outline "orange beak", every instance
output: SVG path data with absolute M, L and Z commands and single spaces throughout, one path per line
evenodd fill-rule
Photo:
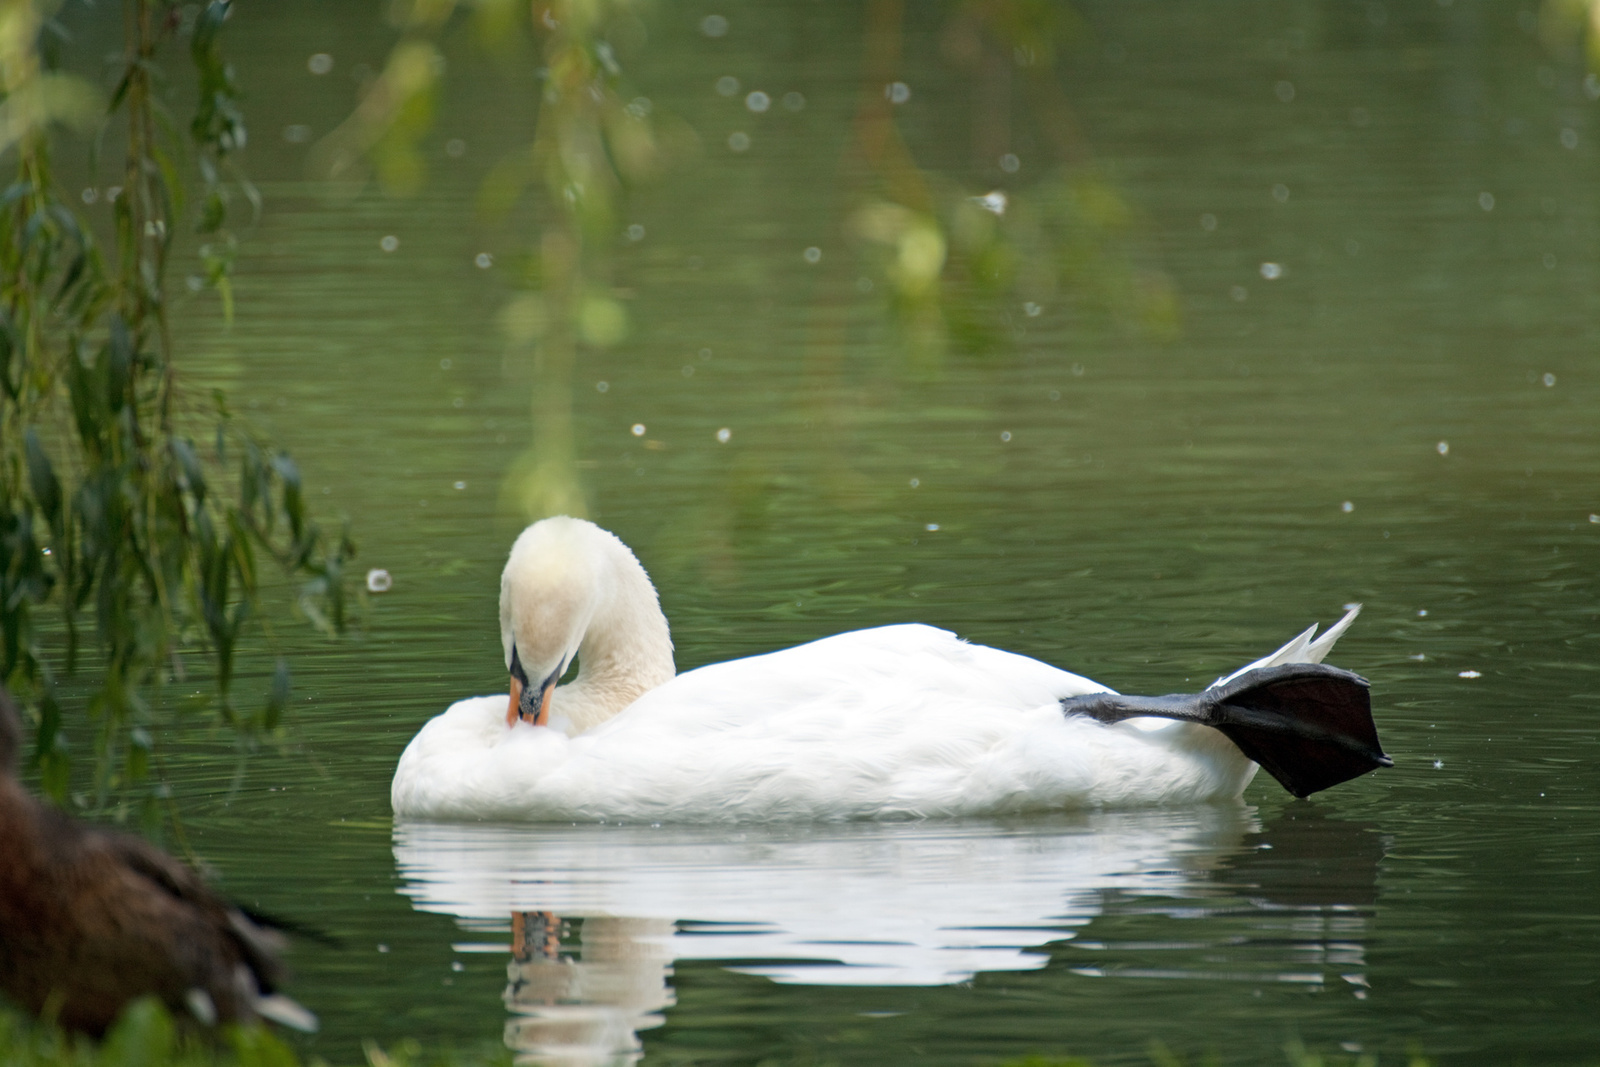
M 513 675 L 510 679 L 510 691 L 506 722 L 508 729 L 518 721 L 523 688 L 522 683 Z M 555 686 L 552 685 L 544 690 L 537 713 L 530 721 L 534 725 L 547 725 L 550 706 Z

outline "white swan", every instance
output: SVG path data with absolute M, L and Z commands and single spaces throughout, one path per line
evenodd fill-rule
M 1023 656 L 965 643 L 949 632 L 914 623 L 850 632 L 782 651 L 704 667 L 675 677 L 669 629 L 646 571 L 619 538 L 584 520 L 558 516 L 535 523 L 518 536 L 503 574 L 499 615 L 511 694 L 462 700 L 424 726 L 400 757 L 391 789 L 392 810 L 401 818 L 516 821 L 693 821 L 961 816 L 1077 807 L 1184 804 L 1239 797 L 1261 762 L 1298 796 L 1387 764 L 1372 726 L 1364 680 L 1334 668 L 1285 665 L 1318 663 L 1358 613 L 1356 607 L 1317 640 L 1314 626 L 1271 655 L 1225 678 L 1198 697 L 1124 698 L 1087 679 Z M 579 674 L 569 685 L 556 684 L 576 658 Z

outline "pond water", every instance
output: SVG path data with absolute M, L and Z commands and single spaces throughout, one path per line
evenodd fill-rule
M 499 567 L 521 521 L 499 505 L 502 478 L 527 441 L 531 374 L 507 354 L 497 325 L 528 231 L 476 215 L 482 177 L 527 134 L 531 72 L 493 73 L 464 31 L 453 34 L 424 191 L 409 200 L 339 194 L 304 177 L 308 147 L 350 111 L 359 73 L 384 61 L 381 3 L 241 5 L 229 33 L 256 135 L 245 161 L 265 192 L 264 216 L 242 245 L 234 326 L 203 296 L 181 310 L 177 331 L 197 385 L 226 385 L 236 407 L 292 448 L 329 523 L 347 517 L 366 566 L 390 570 L 393 590 L 365 600 L 360 634 L 332 646 L 274 626 L 297 652 L 294 745 L 258 758 L 231 793 L 232 764 L 192 761 L 176 780 L 196 844 L 234 894 L 340 938 L 296 950 L 294 992 L 324 1020 L 310 1051 L 355 1061 L 363 1039 L 514 1048 L 577 1062 L 724 1063 L 972 1063 L 1042 1053 L 1142 1064 L 1157 1040 L 1191 1061 L 1280 1062 L 1285 1043 L 1397 1062 L 1417 1048 L 1448 1063 L 1591 1062 L 1600 1043 L 1600 576 L 1600 201 L 1600 128 L 1580 64 L 1541 45 L 1532 7 L 1460 0 L 1431 3 L 1078 3 L 1078 43 L 1058 60 L 1071 122 L 1130 219 L 1052 299 L 973 298 L 991 343 L 913 366 L 900 354 L 882 276 L 845 231 L 864 7 L 794 1 L 654 6 L 629 75 L 699 146 L 632 197 L 612 266 L 631 330 L 613 349 L 581 353 L 575 397 L 577 452 L 593 518 L 629 542 L 659 585 L 682 669 L 881 622 L 921 620 L 1142 693 L 1200 686 L 1358 600 L 1366 609 L 1332 660 L 1368 677 L 1391 768 L 1299 803 L 1261 775 L 1236 807 L 975 822 L 779 828 L 393 826 L 387 787 L 398 754 L 421 723 L 461 696 L 504 690 L 496 618 Z M 971 191 L 1026 191 L 1046 179 L 1037 133 L 974 120 L 972 83 L 944 54 L 948 11 L 916 5 L 906 24 L 899 123 L 917 160 Z M 1094 291 L 1101 281 L 1171 291 L 1178 317 L 1156 330 Z M 803 94 L 802 109 L 748 110 L 748 91 Z M 980 149 L 994 142 L 1017 158 L 1010 173 Z M 729 33 L 705 36 L 706 14 L 726 16 Z

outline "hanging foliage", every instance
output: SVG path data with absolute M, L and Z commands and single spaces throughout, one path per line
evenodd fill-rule
M 0 678 L 35 715 L 33 757 L 48 795 L 158 821 L 166 791 L 159 772 L 161 752 L 189 722 L 159 687 L 196 663 L 211 680 L 214 713 L 244 741 L 277 727 L 288 697 L 288 671 L 280 658 L 264 700 L 238 698 L 234 684 L 235 659 L 260 597 L 259 556 L 274 560 L 300 582 L 300 608 L 317 627 L 336 632 L 345 625 L 340 567 L 353 551 L 348 539 L 327 537 L 307 514 L 297 466 L 238 427 L 219 391 L 201 405 L 183 391 L 168 322 L 167 267 L 180 225 L 204 235 L 203 272 L 231 315 L 232 205 L 239 196 L 256 205 L 256 192 L 233 172 L 232 158 L 247 138 L 234 81 L 220 46 L 228 0 L 186 6 L 166 0 L 126 0 L 121 76 L 104 102 L 88 85 L 52 68 L 40 39 L 50 34 L 50 0 L 0 0 L 0 166 L 16 175 L 0 197 Z M 84 209 L 61 198 L 52 172 L 50 147 L 61 125 L 102 122 L 106 145 L 125 149 L 120 185 L 112 186 L 110 249 L 103 251 Z M 187 141 L 158 99 L 159 64 L 186 43 L 199 94 Z M 88 697 L 61 698 L 69 677 Z
M 540 81 L 537 118 L 527 133 L 527 146 L 503 158 L 487 176 L 479 200 L 486 216 L 503 220 L 519 202 L 531 202 L 536 220 L 518 289 L 502 311 L 501 326 L 512 358 L 531 364 L 536 382 L 532 398 L 530 443 L 508 473 L 501 496 L 508 509 L 530 517 L 586 513 L 586 494 L 577 473 L 572 410 L 572 382 L 583 352 L 621 344 L 630 331 L 626 309 L 607 282 L 609 249 L 617 242 L 618 212 L 629 188 L 659 167 L 663 153 L 647 97 L 629 95 L 614 37 L 643 37 L 639 0 L 538 0 L 530 5 L 508 0 L 398 0 L 389 11 L 402 36 L 351 116 L 313 150 L 311 170 L 323 178 L 361 176 L 371 170 L 385 189 L 403 195 L 415 192 L 426 178 L 419 142 L 431 123 L 443 62 L 436 42 L 458 12 L 469 12 L 485 51 L 502 62 L 537 58 Z

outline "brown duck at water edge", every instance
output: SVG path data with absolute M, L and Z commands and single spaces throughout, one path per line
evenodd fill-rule
M 62 1026 L 100 1036 L 130 1000 L 151 994 L 160 998 L 173 1011 L 207 1025 L 267 1018 L 294 1029 L 315 1030 L 316 1018 L 292 999 L 274 991 L 284 972 L 276 956 L 283 939 L 214 893 L 192 869 L 138 838 L 89 826 L 35 800 L 15 778 L 22 737 L 21 722 L 7 692 L 0 688 L 0 993 L 36 1015 L 52 1013 Z

